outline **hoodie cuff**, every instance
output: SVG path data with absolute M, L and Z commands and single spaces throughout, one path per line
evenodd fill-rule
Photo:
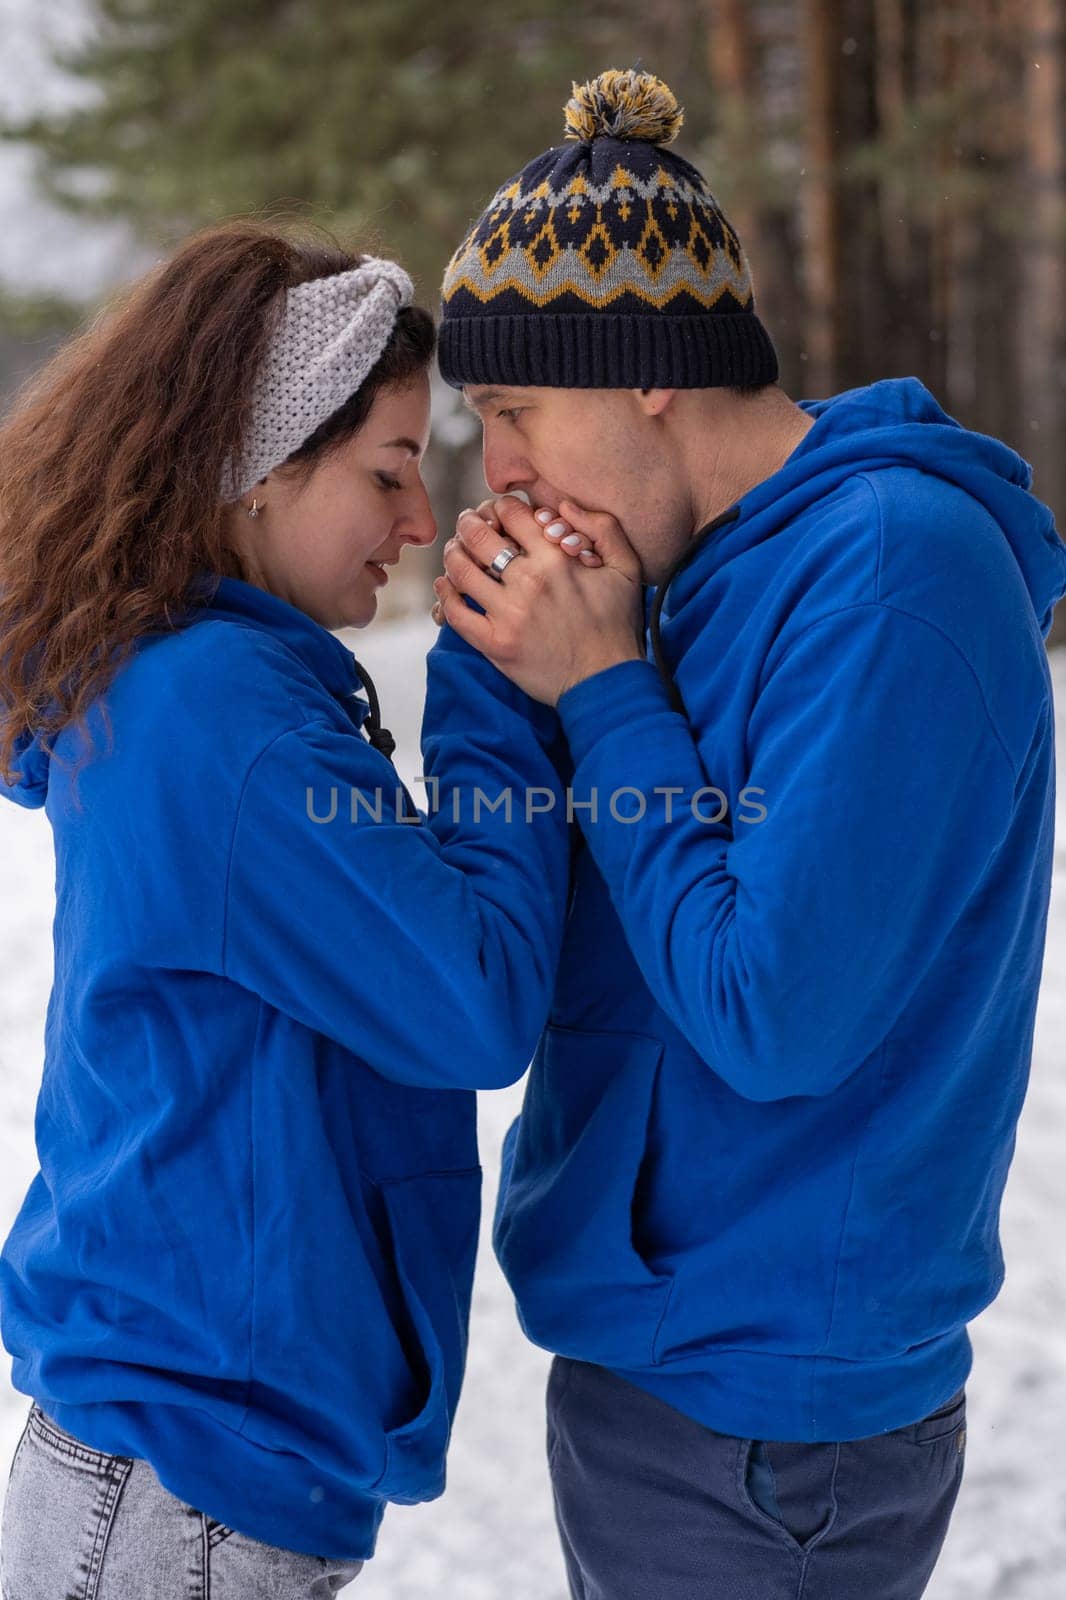
M 620 727 L 628 727 L 643 716 L 659 714 L 675 715 L 657 668 L 647 660 L 618 662 L 582 681 L 561 695 L 556 708 L 576 766 L 588 756 L 597 742 Z

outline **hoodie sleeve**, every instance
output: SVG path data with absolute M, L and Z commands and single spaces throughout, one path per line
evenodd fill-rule
M 48 789 L 48 758 L 42 750 L 38 738 L 24 732 L 15 742 L 12 755 L 12 767 L 16 774 L 15 784 L 8 784 L 0 775 L 0 796 L 12 801 L 27 809 L 39 809 L 46 804 Z
M 558 709 L 575 762 L 574 806 L 649 988 L 698 1053 L 739 1095 L 758 1101 L 829 1093 L 877 1050 L 977 888 L 1010 820 L 1014 774 L 969 664 L 950 640 L 925 621 L 879 602 L 851 606 L 807 625 L 782 655 L 754 705 L 748 726 L 748 781 L 719 822 L 720 801 L 705 791 L 717 781 L 703 754 L 716 711 L 713 703 L 689 704 L 689 720 L 672 710 L 657 671 L 647 662 L 621 663 L 573 687 Z M 647 799 L 647 813 L 636 822 L 618 819 L 639 812 L 638 800 L 614 793 L 635 784 Z M 596 791 L 597 813 L 577 808 Z
M 384 1076 L 405 1084 L 439 1088 L 494 1088 L 514 1082 L 525 1072 L 548 1010 L 560 948 L 568 874 L 567 827 L 561 785 L 546 747 L 560 736 L 554 714 L 527 715 L 510 685 L 476 654 L 436 648 L 430 653 L 427 716 L 435 730 L 426 743 L 426 777 L 437 780 L 438 808 L 404 822 L 403 790 L 394 768 L 365 742 L 322 716 L 277 736 L 257 757 L 243 786 L 231 849 L 222 962 L 224 973 L 287 1015 L 338 1041 Z M 527 821 L 526 790 L 534 795 Z M 510 815 L 502 801 L 511 790 Z

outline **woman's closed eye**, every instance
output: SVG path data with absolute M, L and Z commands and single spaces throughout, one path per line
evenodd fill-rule
M 396 479 L 385 473 L 377 472 L 376 476 L 380 485 L 385 489 L 396 491 L 402 489 L 403 485 Z

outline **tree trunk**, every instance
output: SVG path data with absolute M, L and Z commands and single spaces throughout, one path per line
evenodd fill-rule
M 887 316 L 889 288 L 881 228 L 882 216 L 879 178 L 870 170 L 860 170 L 858 158 L 867 156 L 880 137 L 877 90 L 878 41 L 873 0 L 840 0 L 840 33 L 835 43 L 839 129 L 838 228 L 841 242 L 838 255 L 840 274 L 836 297 L 837 355 L 835 380 L 838 387 L 849 388 L 869 383 L 885 375 L 883 363 L 892 338 Z
M 807 378 L 801 362 L 806 312 L 803 283 L 798 267 L 800 244 L 792 195 L 772 166 L 776 141 L 767 103 L 770 90 L 765 73 L 765 28 L 772 18 L 743 0 L 704 0 L 707 58 L 717 115 L 717 140 L 725 170 L 721 176 L 730 184 L 726 210 L 749 259 L 758 314 L 768 327 L 778 353 L 783 387 L 805 386 Z M 791 40 L 784 40 L 785 47 L 796 48 Z
M 841 273 L 840 211 L 835 166 L 839 122 L 836 95 L 836 72 L 840 34 L 840 0 L 803 0 L 802 11 L 806 65 L 806 178 L 802 192 L 806 239 L 805 263 L 808 307 L 807 350 L 811 392 L 828 396 L 835 386 L 837 359 L 837 331 L 836 310 Z
M 719 108 L 719 136 L 729 172 L 734 175 L 751 163 L 750 141 L 761 137 L 757 108 L 756 47 L 752 29 L 751 9 L 740 0 L 705 0 L 708 66 L 714 96 Z M 729 194 L 729 216 L 749 257 L 754 254 L 758 214 L 755 197 L 739 188 Z
M 921 0 L 876 0 L 878 120 L 882 135 L 895 156 L 880 184 L 880 231 L 882 240 L 886 323 L 889 333 L 883 353 L 883 376 L 927 376 L 937 338 L 932 319 L 931 232 L 918 199 L 921 177 L 908 133 L 915 106 L 925 91 L 918 7 Z
M 1066 135 L 1066 26 L 1058 0 L 1028 0 L 1025 60 L 1027 156 L 1026 194 L 1028 215 L 1023 268 L 1023 294 L 1019 333 L 1024 401 L 1023 410 L 1029 442 L 1023 451 L 1034 466 L 1034 491 L 1053 507 L 1061 529 L 1066 527 L 1066 363 Z M 1050 642 L 1066 644 L 1066 606 L 1060 605 Z
M 1024 412 L 1020 354 L 1024 301 L 1023 275 L 1027 233 L 1025 72 L 1026 14 L 1030 0 L 985 0 L 983 26 L 972 40 L 972 51 L 979 52 L 972 73 L 979 90 L 982 110 L 967 152 L 970 159 L 978 152 L 985 180 L 976 197 L 979 259 L 975 271 L 979 309 L 975 346 L 975 378 L 978 425 L 1025 452 L 1030 443 Z

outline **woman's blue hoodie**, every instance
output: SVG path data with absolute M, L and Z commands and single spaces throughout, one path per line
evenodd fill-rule
M 55 963 L 35 1132 L 40 1166 L 0 1256 L 0 1321 L 16 1387 L 95 1449 L 148 1459 L 166 1489 L 211 1517 L 261 1541 L 316 1555 L 369 1558 L 385 1503 L 427 1500 L 443 1492 L 445 1451 L 462 1379 L 481 1200 L 473 1089 L 510 1084 L 525 1071 L 549 1005 L 565 909 L 567 842 L 562 803 L 520 826 L 469 801 L 478 783 L 558 791 L 555 716 L 521 696 L 478 656 L 454 648 L 435 651 L 427 692 L 437 731 L 426 747 L 425 772 L 461 798 L 419 819 L 390 764 L 362 735 L 367 712 L 354 659 L 339 639 L 287 603 L 228 577 L 180 631 L 144 639 L 90 719 L 99 747 L 71 787 L 69 766 L 83 742 L 67 728 L 50 761 L 36 741 L 23 746 L 13 800 L 47 809 L 56 845 Z M 110 752 L 100 712 L 105 703 L 114 737 Z
M 494 1241 L 528 1337 L 552 1351 L 612 1368 L 718 1432 L 808 1442 L 863 1437 L 920 1419 L 963 1385 L 973 1357 L 966 1329 L 1004 1281 L 997 1221 L 1029 1069 L 1051 881 L 1055 784 L 1053 703 L 1044 639 L 1066 583 L 1066 552 L 1047 509 L 1028 492 L 1030 468 L 1004 444 L 962 429 L 914 379 L 887 381 L 804 407 L 817 420 L 787 462 L 696 543 L 661 598 L 661 663 L 684 703 L 681 715 L 653 663 L 623 662 L 570 689 L 558 706 L 574 765 L 573 798 L 583 837 L 552 1014 L 533 1064 L 522 1113 L 507 1135 Z

